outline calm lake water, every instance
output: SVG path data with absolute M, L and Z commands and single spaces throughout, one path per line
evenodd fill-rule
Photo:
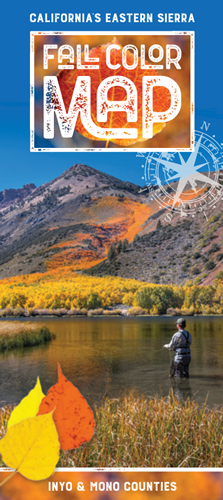
M 111 318 L 91 318 L 84 317 L 80 318 L 44 318 L 31 320 L 39 325 L 47 325 L 57 338 L 46 345 L 9 352 L 0 355 L 0 402 L 17 403 L 35 386 L 37 375 L 40 378 L 44 393 L 57 381 L 57 362 L 60 362 L 64 375 L 79 389 L 89 402 L 94 401 L 100 401 L 107 395 L 116 397 L 130 390 L 150 396 L 157 394 L 168 395 L 171 387 L 180 398 L 192 397 L 202 405 L 208 394 L 208 404 L 212 406 L 216 404 L 223 405 L 223 317 L 199 317 L 187 319 L 187 328 L 191 332 L 193 340 L 191 351 L 192 355 L 192 361 L 190 367 L 190 379 L 177 381 L 169 378 L 169 370 L 171 359 L 173 354 L 164 349 L 159 352 L 155 352 L 150 348 L 157 350 L 170 340 L 172 336 L 176 331 L 175 318 L 127 318 L 123 317 Z

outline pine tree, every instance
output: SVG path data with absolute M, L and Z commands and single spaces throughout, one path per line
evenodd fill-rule
M 122 243 L 120 240 L 117 245 L 117 253 L 119 254 L 121 252 L 122 248 Z
M 114 258 L 115 254 L 115 249 L 113 244 L 112 244 L 109 249 L 108 252 L 108 258 L 110 261 Z
M 125 238 L 122 242 L 122 246 L 121 251 L 124 252 L 126 251 L 128 243 L 128 240 L 126 239 Z

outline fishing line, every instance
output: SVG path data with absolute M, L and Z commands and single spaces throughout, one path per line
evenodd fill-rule
M 160 349 L 154 349 L 150 347 L 142 347 L 140 348 L 136 348 L 139 349 L 149 349 L 155 352 L 159 352 L 165 348 L 163 347 Z
M 138 347 L 134 348 L 137 350 L 142 349 L 146 350 L 145 349 L 153 350 L 151 351 L 155 352 L 161 352 L 164 348 L 164 346 L 162 346 L 161 349 L 154 349 L 151 347 Z M 128 348 L 124 348 L 118 347 L 119 348 L 114 348 L 114 350 L 127 350 L 132 349 L 132 347 Z M 170 358 L 172 358 L 171 350 L 169 350 Z M 181 338 L 180 341 L 181 342 L 182 342 Z
M 154 349 L 151 347 L 136 347 L 135 349 L 139 350 L 141 349 L 146 350 L 144 349 L 149 349 L 155 352 L 159 352 L 165 348 L 163 347 L 160 349 Z M 114 348 L 114 350 L 128 350 L 132 349 L 132 347 L 128 348 L 123 348 L 119 347 L 121 348 Z

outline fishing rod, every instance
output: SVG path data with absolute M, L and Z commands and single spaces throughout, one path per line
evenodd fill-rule
M 164 348 L 164 346 L 162 346 L 161 349 L 154 349 L 151 347 L 136 347 L 135 349 L 139 350 L 140 349 L 145 349 L 143 350 L 147 349 L 152 350 L 154 352 L 161 352 Z M 113 348 L 116 350 L 122 349 L 123 350 L 127 350 L 132 349 L 132 347 L 128 348 L 124 348 L 118 347 L 120 348 Z M 183 341 L 181 340 L 180 340 L 181 342 Z M 172 349 L 171 350 L 172 352 Z
M 161 349 L 154 349 L 151 347 L 138 347 L 134 348 L 138 350 L 140 349 L 144 349 L 142 350 L 149 349 L 155 352 L 159 352 L 163 349 L 164 349 L 163 345 Z M 120 348 L 113 348 L 116 350 L 127 350 L 132 349 L 132 347 L 128 348 L 124 348 L 118 347 Z

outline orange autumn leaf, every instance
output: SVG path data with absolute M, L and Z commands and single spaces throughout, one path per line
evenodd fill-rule
M 115 65 L 120 63 L 120 67 L 116 70 L 109 69 L 106 63 L 106 48 L 112 44 L 117 44 L 122 49 L 122 47 L 115 37 L 109 44 L 97 47 L 90 50 L 89 55 L 90 58 L 99 58 L 100 62 L 100 70 L 91 69 L 83 70 L 78 69 L 70 70 L 62 70 L 58 75 L 59 86 L 63 97 L 66 112 L 68 112 L 76 81 L 78 76 L 91 76 L 91 116 L 94 123 L 101 128 L 137 128 L 138 132 L 138 139 L 110 139 L 110 141 L 122 146 L 128 146 L 137 142 L 143 142 L 149 140 L 143 138 L 142 133 L 142 76 L 154 76 L 158 75 L 157 71 L 153 69 L 141 69 L 141 57 L 138 58 L 138 66 L 133 70 L 127 70 L 122 65 L 122 50 L 113 50 L 111 52 L 111 63 Z M 128 122 L 126 112 L 108 112 L 108 121 L 103 123 L 97 121 L 97 90 L 99 85 L 105 78 L 120 75 L 128 78 L 136 85 L 138 96 L 138 117 L 137 122 Z M 169 90 L 163 87 L 155 86 L 153 92 L 153 111 L 158 112 L 168 111 L 171 103 Z M 126 100 L 126 91 L 121 87 L 116 86 L 109 89 L 108 95 L 108 99 L 112 101 L 122 101 Z M 91 140 L 102 140 L 93 136 L 87 131 L 83 125 L 79 113 L 75 129 L 81 134 Z M 161 131 L 165 125 L 164 123 L 153 123 L 153 135 Z M 134 54 L 129 51 L 127 53 L 127 62 L 129 66 L 134 64 Z M 84 52 L 81 55 L 81 63 L 84 64 Z
M 65 451 L 70 449 L 77 448 L 85 442 L 88 442 L 92 437 L 95 425 L 93 413 L 87 402 L 76 387 L 69 381 L 65 377 L 62 372 L 59 363 L 58 365 L 58 382 L 50 388 L 47 395 L 42 400 L 37 415 L 40 415 L 48 413 L 54 410 L 53 417 L 57 430 L 61 448 Z

